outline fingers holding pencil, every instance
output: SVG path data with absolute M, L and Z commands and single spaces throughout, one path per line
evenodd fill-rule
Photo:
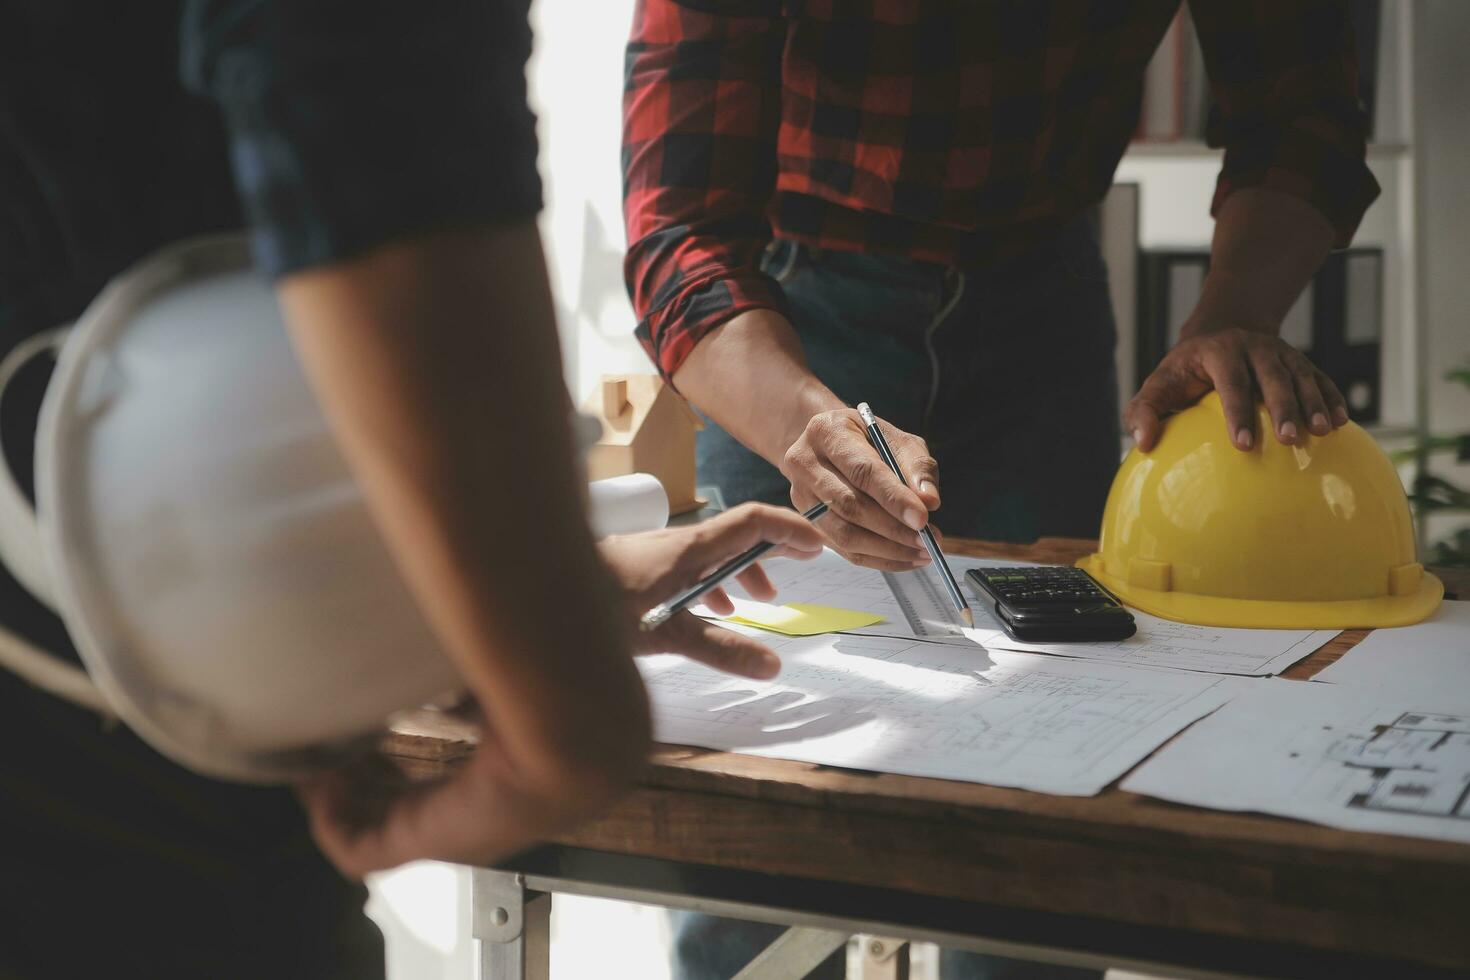
M 640 618 L 640 629 L 646 632 L 658 629 L 673 616 L 718 590 L 724 581 L 745 572 L 760 558 L 769 556 L 814 557 L 821 549 L 809 550 L 811 529 L 810 523 L 826 513 L 827 505 L 819 504 L 796 518 L 788 512 L 759 505 L 744 505 L 758 509 L 732 512 L 735 518 L 740 518 L 734 534 L 725 529 L 715 529 L 709 533 L 727 547 L 719 548 L 720 553 L 728 553 L 728 548 L 749 539 L 752 534 L 764 535 L 755 544 L 702 575 L 694 584 L 649 610 Z M 761 525 L 760 517 L 773 523 Z M 804 522 L 806 530 L 798 530 Z
M 821 553 L 824 539 L 806 518 L 785 509 L 747 503 L 697 526 L 606 538 L 599 546 L 604 558 L 626 590 L 630 604 L 639 616 L 655 604 L 686 597 L 685 602 L 667 613 L 651 634 L 646 625 L 636 641 L 640 652 L 676 652 L 727 671 L 754 677 L 770 676 L 779 662 L 771 651 L 757 641 L 708 624 L 683 610 L 683 606 L 701 600 L 720 616 L 733 612 L 734 606 L 721 584 L 734 578 L 751 596 L 765 601 L 774 597 L 776 589 L 754 558 L 759 557 L 813 558 Z M 695 586 L 701 586 L 697 600 L 687 598 Z
M 968 626 L 974 626 L 973 615 L 946 560 L 931 525 L 927 524 L 919 530 L 920 540 L 931 558 L 949 595 L 955 610 L 961 620 Z M 868 439 L 886 464 L 900 481 L 906 480 L 900 464 L 888 444 L 878 420 L 866 402 L 858 404 L 857 411 L 866 429 Z

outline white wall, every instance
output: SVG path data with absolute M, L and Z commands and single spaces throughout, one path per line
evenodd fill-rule
M 1470 65 L 1466 61 L 1465 42 L 1470 36 L 1470 4 L 1459 0 L 1426 0 L 1425 29 L 1417 47 L 1425 68 L 1422 98 L 1426 124 L 1418 142 L 1427 162 L 1427 245 L 1429 346 L 1429 423 L 1434 432 L 1462 434 L 1470 430 L 1470 390 L 1441 380 L 1446 369 L 1470 362 Z M 1463 486 L 1470 485 L 1470 466 L 1453 467 L 1443 456 L 1434 465 L 1435 471 Z M 1431 540 L 1470 522 L 1470 517 L 1460 515 L 1439 518 L 1428 525 Z
M 529 69 L 532 103 L 538 114 L 542 173 L 548 203 L 540 223 L 549 259 L 569 385 L 579 402 L 591 390 L 600 374 L 625 371 L 652 372 L 654 367 L 631 336 L 635 320 L 623 284 L 621 264 L 625 243 L 621 213 L 620 136 L 624 46 L 631 26 L 633 0 L 535 0 L 533 15 L 537 46 Z
M 1428 243 L 1430 359 L 1434 376 L 1430 406 L 1430 421 L 1436 429 L 1460 431 L 1470 428 L 1470 391 L 1441 382 L 1438 376 L 1449 366 L 1470 360 L 1470 64 L 1466 58 L 1466 39 L 1470 37 L 1470 4 L 1459 0 L 1428 0 L 1426 12 L 1426 32 L 1419 42 L 1419 52 L 1427 67 L 1427 89 L 1422 93 L 1427 125 L 1420 142 L 1428 163 Z

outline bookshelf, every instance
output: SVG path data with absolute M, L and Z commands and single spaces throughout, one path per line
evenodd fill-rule
M 1379 420 L 1367 427 L 1388 449 L 1410 446 L 1426 431 L 1428 379 L 1426 296 L 1424 214 L 1425 160 L 1414 144 L 1423 124 L 1414 96 L 1420 67 L 1414 57 L 1415 38 L 1422 25 L 1422 0 L 1382 0 L 1379 7 L 1374 100 L 1375 138 L 1368 146 L 1367 162 L 1383 192 L 1366 215 L 1352 244 L 1382 250 L 1380 337 L 1381 376 Z M 1177 139 L 1140 139 L 1131 144 L 1116 172 L 1116 183 L 1139 185 L 1137 229 L 1139 247 L 1146 250 L 1207 250 L 1214 227 L 1208 212 L 1222 153 L 1197 138 Z

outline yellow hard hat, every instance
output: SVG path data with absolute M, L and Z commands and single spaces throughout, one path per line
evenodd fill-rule
M 1324 437 L 1305 435 L 1297 446 L 1282 445 L 1269 435 L 1273 428 L 1264 407 L 1258 407 L 1260 439 L 1254 449 L 1242 453 L 1228 439 L 1219 396 L 1213 392 L 1195 406 L 1169 419 L 1158 443 L 1149 453 L 1131 450 L 1115 478 L 1105 508 L 1098 551 L 1077 563 L 1125 602 L 1148 613 L 1173 620 L 1206 625 L 1260 628 L 1361 628 L 1409 625 L 1428 617 L 1443 599 L 1443 584 L 1416 561 L 1411 515 L 1399 476 L 1385 454 L 1362 428 L 1351 422 Z

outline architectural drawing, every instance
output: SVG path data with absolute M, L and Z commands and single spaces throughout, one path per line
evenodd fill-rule
M 1242 690 L 1229 704 L 1191 728 L 1126 779 L 1122 788 L 1172 801 L 1226 810 L 1249 810 L 1298 818 L 1340 828 L 1470 842 L 1470 693 L 1450 690 L 1432 711 L 1418 702 L 1338 685 L 1272 680 L 1239 682 Z
M 1414 711 L 1401 714 L 1392 724 L 1375 726 L 1368 734 L 1349 734 L 1329 748 L 1328 756 L 1350 766 L 1369 770 L 1373 781 L 1365 790 L 1350 795 L 1345 803 L 1348 807 L 1470 821 L 1470 716 L 1448 715 Z
M 1230 682 L 1204 674 L 1140 669 L 899 638 L 841 635 L 789 638 L 760 634 L 784 658 L 782 674 L 767 683 L 733 677 L 672 655 L 641 661 L 653 704 L 656 738 L 663 741 L 861 769 L 973 781 L 1068 795 L 1093 795 L 1167 739 L 1226 700 Z

